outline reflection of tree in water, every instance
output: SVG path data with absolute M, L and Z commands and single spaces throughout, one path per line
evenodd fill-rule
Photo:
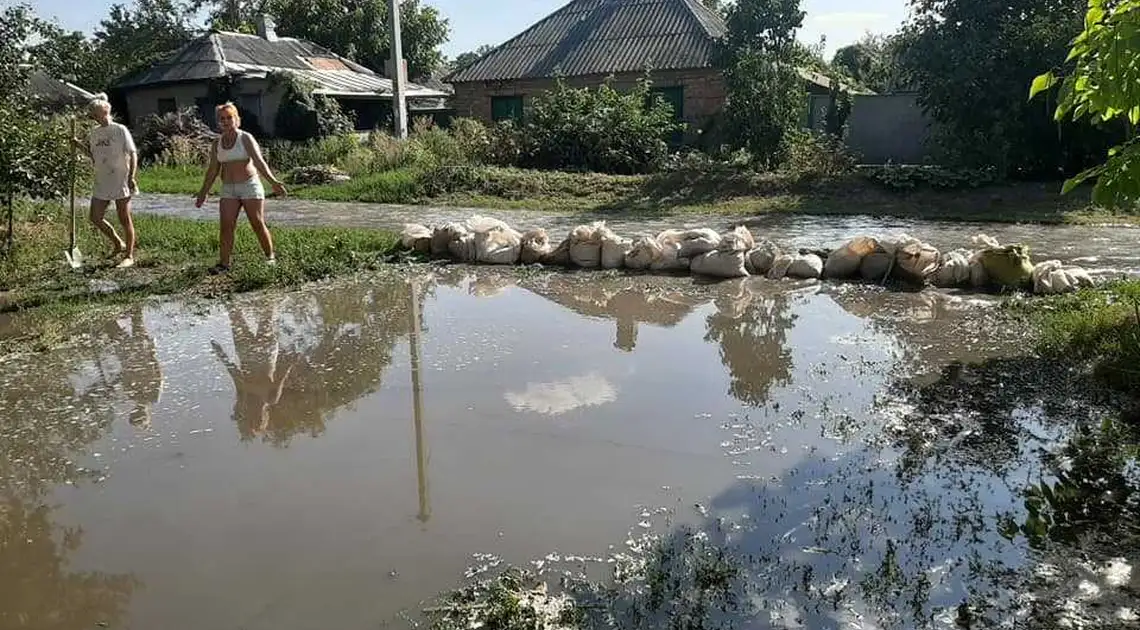
M 0 496 L 0 621 L 0 628 L 38 630 L 71 630 L 77 628 L 92 628 L 98 625 L 115 627 L 124 613 L 137 582 L 129 576 L 98 573 L 68 571 L 68 556 L 78 550 L 82 541 L 82 531 L 78 529 L 61 529 L 51 522 L 51 507 L 11 496 Z
M 402 278 L 388 278 L 369 285 L 355 284 L 313 292 L 310 301 L 299 303 L 286 314 L 305 328 L 303 347 L 282 343 L 283 322 L 278 312 L 285 298 L 270 298 L 249 307 L 256 312 L 256 326 L 249 326 L 236 306 L 230 306 L 231 329 L 237 357 L 230 358 L 215 341 L 215 352 L 227 368 L 236 388 L 234 419 L 243 441 L 259 437 L 278 446 L 285 446 L 298 434 L 322 435 L 328 414 L 378 389 L 383 371 L 390 363 L 395 345 L 409 333 L 410 286 Z
M 89 628 L 101 624 L 117 625 L 137 584 L 131 576 L 69 571 L 69 556 L 80 548 L 82 530 L 57 527 L 52 521 L 52 508 L 45 504 L 46 496 L 60 483 L 80 483 L 102 473 L 82 468 L 76 461 L 107 433 L 116 418 L 117 393 L 124 394 L 134 409 L 156 399 L 161 378 L 151 339 L 143 324 L 141 306 L 128 313 L 129 334 L 116 322 L 111 322 L 84 348 L 39 355 L 31 365 L 7 365 L 0 390 L 0 407 L 7 411 L 0 420 L 0 628 L 54 629 Z M 106 369 L 105 364 L 117 364 L 117 369 Z
M 791 379 L 792 355 L 786 343 L 788 333 L 793 326 L 796 316 L 790 312 L 789 296 L 785 294 L 767 295 L 756 295 L 748 288 L 747 279 L 735 283 L 731 290 L 719 294 L 715 301 L 718 311 L 707 318 L 705 340 L 720 345 L 721 360 L 730 373 L 731 381 L 729 391 L 732 396 L 744 403 L 756 406 L 765 404 L 772 386 L 787 384 Z

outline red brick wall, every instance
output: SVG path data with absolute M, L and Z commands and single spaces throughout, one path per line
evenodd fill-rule
M 726 98 L 726 90 L 721 72 L 711 69 L 698 70 L 654 72 L 650 76 L 654 87 L 684 86 L 683 116 L 691 125 L 698 126 L 722 108 Z M 524 113 L 531 99 L 555 87 L 554 79 L 496 82 L 454 83 L 455 94 L 450 100 L 456 116 L 479 119 L 491 123 L 491 96 L 524 96 Z M 565 83 L 572 87 L 600 86 L 606 79 L 605 74 L 564 78 Z M 618 90 L 631 88 L 645 75 L 640 73 L 615 74 L 613 84 Z

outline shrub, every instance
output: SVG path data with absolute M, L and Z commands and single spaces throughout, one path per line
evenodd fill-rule
M 658 168 L 668 156 L 667 137 L 683 128 L 673 118 L 672 108 L 661 99 L 651 99 L 648 81 L 641 81 L 630 92 L 620 92 L 607 83 L 596 89 L 584 88 L 572 89 L 560 82 L 556 89 L 534 99 L 532 110 L 520 137 L 520 166 L 549 169 L 574 169 L 623 174 L 643 173 Z
M 785 157 L 781 170 L 803 179 L 818 179 L 842 177 L 852 173 L 856 165 L 856 159 L 840 137 L 819 131 L 798 131 L 789 133 L 786 140 Z
M 995 183 L 999 178 L 999 170 L 995 167 L 965 168 L 951 168 L 939 166 L 919 166 L 885 165 L 862 169 L 863 176 L 874 183 L 891 190 L 900 191 L 909 191 L 922 188 L 946 190 L 976 188 Z
M 304 142 L 296 142 L 284 140 L 274 140 L 265 143 L 264 151 L 267 162 L 276 169 L 287 170 L 298 167 L 322 164 L 340 164 L 361 149 L 361 143 L 354 134 L 343 134 Z
M 294 141 L 303 141 L 351 133 L 354 129 L 353 119 L 341 109 L 335 99 L 313 93 L 311 86 L 300 79 L 288 73 L 277 72 L 270 75 L 270 80 L 273 87 L 283 89 L 282 101 L 276 115 L 275 124 L 277 136 L 283 139 Z
M 159 164 L 168 166 L 199 165 L 203 163 L 215 135 L 199 117 L 195 108 L 187 108 L 178 111 L 160 115 L 152 115 L 145 118 L 142 123 L 136 140 L 140 161 L 149 164 Z

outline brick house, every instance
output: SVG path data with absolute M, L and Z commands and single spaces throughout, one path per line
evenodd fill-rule
M 723 74 L 714 65 L 717 43 L 727 30 L 724 21 L 699 0 L 574 0 L 471 64 L 453 72 L 443 79 L 453 86 L 452 106 L 455 116 L 475 118 L 487 122 L 522 118 L 530 99 L 554 88 L 558 76 L 570 87 L 594 87 L 612 78 L 615 89 L 630 88 L 648 72 L 655 91 L 674 107 L 675 116 L 697 129 L 723 108 L 727 94 Z M 823 76 L 801 71 L 810 92 L 826 93 L 828 82 Z

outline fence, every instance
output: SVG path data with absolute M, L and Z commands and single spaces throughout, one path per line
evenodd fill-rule
M 882 95 L 853 95 L 850 115 L 847 120 L 847 133 L 845 139 L 847 146 L 860 156 L 860 162 L 868 164 L 882 164 L 886 163 L 909 164 L 921 163 L 927 155 L 926 141 L 929 135 L 930 121 L 917 102 L 917 97 L 913 92 Z M 812 95 L 808 123 L 812 129 L 824 130 L 829 95 Z

